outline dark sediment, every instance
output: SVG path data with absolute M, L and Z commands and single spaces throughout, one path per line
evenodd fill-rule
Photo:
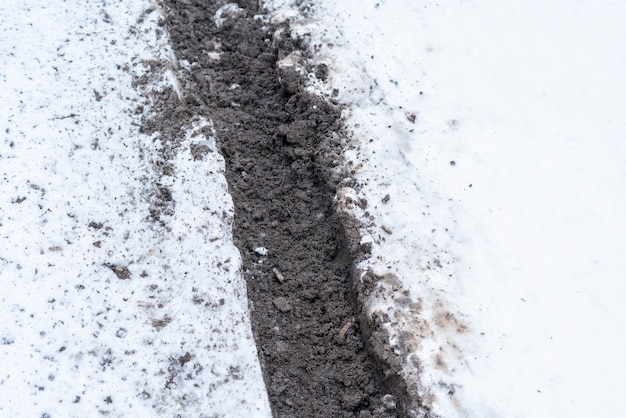
M 236 209 L 234 229 L 235 242 L 241 252 L 251 308 L 253 328 L 274 417 L 384 417 L 400 415 L 382 372 L 365 347 L 360 326 L 356 289 L 352 275 L 353 261 L 346 245 L 342 226 L 331 204 L 335 191 L 331 173 L 333 162 L 341 152 L 339 143 L 331 133 L 340 129 L 339 109 L 302 91 L 301 78 L 294 72 L 277 72 L 276 62 L 301 46 L 288 35 L 289 28 L 285 25 L 279 38 L 276 29 L 253 16 L 262 13 L 255 1 L 238 1 L 241 11 L 230 10 L 217 28 L 214 13 L 227 2 L 199 0 L 166 0 L 166 19 L 177 58 L 192 63 L 183 86 L 186 96 L 182 105 L 186 114 L 205 114 L 213 120 L 216 136 L 226 162 L 227 178 Z M 324 68 L 310 68 L 311 72 L 323 78 Z M 268 251 L 264 257 L 261 247 Z

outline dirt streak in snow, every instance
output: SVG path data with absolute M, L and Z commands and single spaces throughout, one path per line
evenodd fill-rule
M 197 93 L 186 101 L 200 109 L 210 108 L 221 151 L 226 158 L 228 179 L 236 210 L 234 235 L 243 258 L 252 310 L 252 320 L 273 411 L 276 417 L 351 416 L 397 416 L 395 397 L 386 391 L 389 384 L 371 359 L 363 342 L 352 272 L 353 260 L 344 243 L 343 228 L 336 215 L 333 200 L 337 183 L 332 168 L 337 164 L 342 142 L 331 132 L 339 127 L 339 110 L 319 99 L 304 93 L 298 42 L 292 39 L 287 25 L 271 26 L 255 1 L 240 1 L 239 5 L 199 1 L 182 3 L 170 1 L 168 11 L 168 23 L 177 54 L 188 63 L 190 87 L 184 89 Z M 313 77 L 324 77 L 325 67 L 303 69 Z

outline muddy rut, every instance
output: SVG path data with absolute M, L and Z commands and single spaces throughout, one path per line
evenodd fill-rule
M 186 93 L 183 105 L 191 113 L 208 115 L 213 121 L 215 133 L 227 166 L 227 178 L 236 209 L 234 229 L 235 242 L 241 252 L 252 316 L 253 329 L 274 417 L 381 417 L 398 416 L 394 397 L 387 392 L 383 375 L 370 357 L 364 344 L 358 318 L 356 290 L 352 278 L 353 261 L 346 247 L 342 228 L 331 204 L 335 191 L 331 173 L 341 146 L 331 133 L 340 129 L 339 109 L 302 91 L 302 79 L 294 73 L 277 71 L 277 62 L 301 46 L 289 36 L 289 26 L 272 27 L 253 16 L 262 14 L 257 1 L 239 1 L 237 7 L 222 8 L 216 21 L 216 11 L 228 2 L 200 0 L 166 0 L 164 10 L 176 57 L 189 63 L 184 89 Z M 317 77 L 324 77 L 325 68 L 309 68 Z

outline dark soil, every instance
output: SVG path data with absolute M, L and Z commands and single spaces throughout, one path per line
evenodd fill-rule
M 341 152 L 339 140 L 333 139 L 332 132 L 340 129 L 339 109 L 302 91 L 302 82 L 298 74 L 277 70 L 276 61 L 302 46 L 289 37 L 289 28 L 285 26 L 279 39 L 274 36 L 277 29 L 253 17 L 262 13 L 256 0 L 238 2 L 244 13 L 225 14 L 220 28 L 215 25 L 215 13 L 226 1 L 196 0 L 165 0 L 166 21 L 177 58 L 192 63 L 185 85 L 184 114 L 207 114 L 213 121 L 217 139 L 226 162 L 227 178 L 236 209 L 234 228 L 235 242 L 241 252 L 251 308 L 253 328 L 274 417 L 380 417 L 397 416 L 396 401 L 386 388 L 385 378 L 365 348 L 358 318 L 356 290 L 352 275 L 353 261 L 346 247 L 342 227 L 331 205 L 335 191 L 331 173 L 332 163 Z M 323 78 L 325 68 L 310 68 L 311 72 Z M 268 249 L 263 257 L 260 247 Z

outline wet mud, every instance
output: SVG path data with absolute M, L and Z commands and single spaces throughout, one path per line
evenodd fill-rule
M 226 162 L 227 178 L 235 206 L 234 238 L 242 256 L 256 342 L 274 417 L 393 417 L 402 415 L 389 383 L 365 346 L 360 321 L 353 272 L 354 262 L 346 244 L 343 227 L 335 213 L 333 202 L 337 181 L 335 174 L 342 143 L 334 133 L 341 130 L 340 109 L 304 92 L 302 77 L 291 69 L 278 70 L 277 62 L 303 46 L 289 36 L 289 26 L 273 27 L 257 16 L 262 14 L 257 1 L 239 1 L 237 6 L 222 7 L 228 2 L 204 0 L 167 0 L 163 3 L 165 20 L 177 59 L 186 61 L 186 74 L 181 81 L 184 98 L 174 106 L 185 115 L 205 115 L 214 122 L 214 133 Z M 311 73 L 324 78 L 325 68 L 308 68 Z

